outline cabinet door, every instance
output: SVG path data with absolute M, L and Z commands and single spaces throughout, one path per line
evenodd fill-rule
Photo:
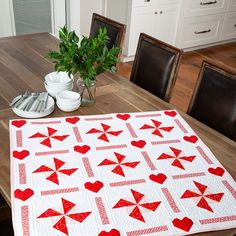
M 174 44 L 177 25 L 178 9 L 179 5 L 172 5 L 168 6 L 166 5 L 162 5 L 164 6 L 159 6 L 158 9 L 156 9 L 157 14 L 156 17 L 154 24 L 155 24 L 154 33 L 154 37 L 159 39 L 165 42 L 172 44 Z
M 179 5 L 177 4 L 170 5 L 163 5 L 143 7 L 136 7 L 132 9 L 131 17 L 131 21 L 129 31 L 128 47 L 125 48 L 125 55 L 130 56 L 136 55 L 135 54 L 139 37 L 140 33 L 143 32 L 149 35 L 171 44 L 173 44 L 175 40 L 175 37 L 177 25 L 177 21 Z
M 139 37 L 140 33 L 143 32 L 152 36 L 154 36 L 154 27 L 156 16 L 155 12 L 153 8 L 154 7 L 147 7 L 141 8 L 137 7 L 139 8 L 133 8 L 131 16 L 130 27 L 128 46 L 125 51 L 125 55 L 131 56 L 135 55 L 136 50 Z
M 223 27 L 221 36 L 221 40 L 224 40 L 236 38 L 236 13 L 234 12 L 229 12 L 231 13 L 226 13 L 224 19 Z

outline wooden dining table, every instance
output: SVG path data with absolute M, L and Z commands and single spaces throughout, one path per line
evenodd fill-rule
M 10 163 L 9 120 L 19 118 L 12 110 L 8 104 L 17 96 L 25 91 L 45 91 L 44 84 L 44 76 L 54 70 L 54 64 L 44 56 L 48 51 L 57 49 L 58 41 L 55 37 L 47 33 L 40 33 L 28 35 L 1 38 L 0 41 L 0 192 L 10 206 L 11 204 L 10 167 Z M 217 158 L 232 176 L 236 181 L 236 142 L 233 141 L 189 116 L 172 105 L 151 94 L 127 80 L 115 74 L 106 72 L 97 77 L 96 105 L 88 107 L 81 107 L 77 110 L 69 113 L 60 111 L 57 107 L 49 117 L 59 117 L 75 115 L 88 115 L 114 113 L 121 113 L 145 111 L 155 111 L 171 109 L 176 109 L 183 117 L 196 133 L 209 148 Z M 230 236 L 236 235 L 236 228 L 222 231 L 202 233 L 196 235 L 215 236 L 219 235 Z

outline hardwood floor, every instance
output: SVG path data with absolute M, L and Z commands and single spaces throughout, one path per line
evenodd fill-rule
M 170 103 L 174 105 L 184 111 L 186 111 L 191 98 L 192 94 L 197 78 L 201 64 L 204 59 L 209 59 L 214 60 L 218 63 L 226 64 L 231 67 L 236 68 L 236 42 L 232 42 L 234 43 L 230 43 L 211 47 L 192 51 L 190 52 L 184 52 L 182 58 L 181 63 L 178 74 L 177 80 L 175 85 Z M 132 63 L 120 63 L 118 73 L 122 76 L 128 79 L 130 78 L 130 74 L 132 69 Z

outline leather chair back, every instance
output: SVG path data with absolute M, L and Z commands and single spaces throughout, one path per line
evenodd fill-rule
M 94 37 L 98 35 L 99 29 L 102 28 L 106 27 L 107 31 L 107 34 L 110 39 L 110 41 L 108 45 L 107 44 L 108 49 L 111 49 L 113 46 L 118 47 L 122 49 L 123 45 L 124 38 L 126 26 L 125 25 L 108 18 L 105 17 L 95 13 L 93 13 L 90 31 L 90 37 Z
M 143 33 L 141 33 L 139 39 L 134 62 L 131 74 L 130 80 L 134 83 L 162 99 L 166 101 L 170 100 L 172 90 L 176 80 L 181 56 L 182 54 L 182 50 L 161 41 Z
M 228 137 L 236 141 L 236 71 L 231 68 L 222 67 L 211 63 L 212 62 L 203 61 L 194 92 L 187 112 L 188 114 L 205 124 L 209 126 Z

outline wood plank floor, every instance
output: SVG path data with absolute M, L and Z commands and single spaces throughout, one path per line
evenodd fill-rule
M 218 63 L 226 64 L 231 67 L 236 68 L 236 42 L 231 43 L 210 47 L 189 52 L 184 52 L 181 62 L 177 79 L 172 96 L 170 103 L 171 103 L 180 109 L 186 111 L 189 104 L 199 71 L 203 59 L 209 59 L 214 60 Z M 132 69 L 132 63 L 120 63 L 118 73 L 122 76 L 128 79 L 130 78 L 130 74 Z

